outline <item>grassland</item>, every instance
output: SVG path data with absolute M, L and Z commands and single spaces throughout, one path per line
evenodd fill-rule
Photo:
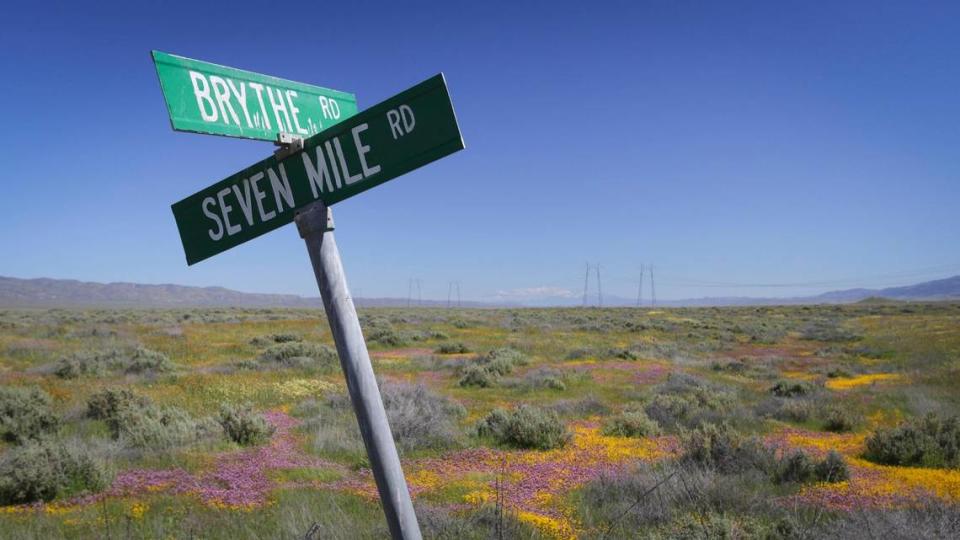
M 960 303 L 900 304 L 873 305 L 671 309 L 526 309 L 522 310 L 364 309 L 361 318 L 425 536 L 437 538 L 819 538 L 960 536 L 960 475 L 954 418 L 960 411 Z M 208 309 L 204 310 L 0 310 L 0 379 L 6 402 L 0 405 L 0 467 L 7 475 L 0 485 L 0 538 L 381 538 L 387 534 L 368 467 L 322 314 L 311 310 Z M 932 418 L 930 442 L 898 428 L 923 418 Z

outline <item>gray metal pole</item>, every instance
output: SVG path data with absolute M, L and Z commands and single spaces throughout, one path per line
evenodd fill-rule
M 391 534 L 394 539 L 421 540 L 421 534 L 369 356 L 353 302 L 349 294 L 342 264 L 333 233 L 333 222 L 330 210 L 319 200 L 297 214 L 295 220 L 301 237 L 305 240 L 346 381 Z

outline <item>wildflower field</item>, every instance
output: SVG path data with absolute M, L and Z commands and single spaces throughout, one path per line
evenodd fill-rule
M 361 309 L 361 321 L 424 535 L 431 538 L 930 538 L 960 536 L 960 303 L 864 303 L 840 306 L 620 309 Z M 213 308 L 182 310 L 0 310 L 0 538 L 382 538 L 388 535 L 326 321 L 319 310 Z

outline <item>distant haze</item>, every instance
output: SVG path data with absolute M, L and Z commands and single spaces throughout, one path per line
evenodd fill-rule
M 0 307 L 125 307 L 136 308 L 213 307 L 289 307 L 318 308 L 322 306 L 319 298 L 280 294 L 245 293 L 220 287 L 197 287 L 167 284 L 156 285 L 129 283 L 99 283 L 44 278 L 32 279 L 0 277 Z M 781 298 L 755 297 L 714 297 L 658 302 L 663 306 L 708 306 L 833 303 L 851 303 L 874 297 L 893 300 L 935 301 L 960 299 L 960 275 L 906 286 L 881 289 L 853 289 L 833 291 L 814 296 Z M 565 298 L 552 301 L 532 301 L 525 303 L 493 302 L 461 302 L 461 307 L 521 307 L 576 306 L 582 304 L 582 298 Z M 445 300 L 409 300 L 405 298 L 354 298 L 358 306 L 418 306 L 441 307 L 449 305 Z M 604 297 L 604 306 L 634 306 L 636 300 L 614 296 Z M 590 306 L 597 305 L 599 298 L 592 296 L 587 299 Z

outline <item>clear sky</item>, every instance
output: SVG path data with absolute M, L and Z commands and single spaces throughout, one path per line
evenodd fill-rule
M 410 277 L 422 280 L 424 297 L 445 298 L 450 280 L 458 280 L 465 298 L 521 300 L 546 295 L 580 295 L 585 262 L 601 265 L 604 293 L 633 297 L 641 262 L 655 264 L 658 297 L 807 294 L 837 288 L 902 284 L 960 273 L 960 8 L 958 2 L 663 2 L 447 2 L 434 4 L 341 2 L 163 3 L 147 8 L 138 3 L 6 2 L 0 9 L 0 102 L 4 106 L 0 142 L 0 275 L 225 286 L 245 291 L 317 294 L 305 249 L 292 224 L 190 268 L 185 263 L 170 204 L 269 155 L 271 144 L 171 131 L 149 50 L 154 49 L 356 93 L 363 109 L 443 70 L 468 148 L 336 206 L 337 236 L 353 293 L 365 296 L 406 296 Z

